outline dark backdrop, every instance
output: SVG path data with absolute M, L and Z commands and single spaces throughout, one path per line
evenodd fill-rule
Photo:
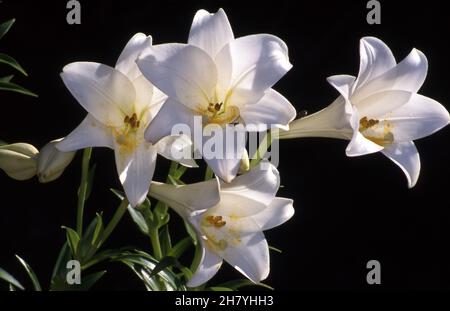
M 31 75 L 27 78 L 19 77 L 17 81 L 39 94 L 38 99 L 2 92 L 0 96 L 0 138 L 12 142 L 27 141 L 39 147 L 53 139 L 67 135 L 86 115 L 64 86 L 58 74 L 65 64 L 75 61 L 95 61 L 113 65 L 127 40 L 136 32 L 151 34 L 155 43 L 186 41 L 193 16 L 199 8 L 215 11 L 222 6 L 226 10 L 236 37 L 257 33 L 273 33 L 286 41 L 294 67 L 275 87 L 300 110 L 316 111 L 332 102 L 338 93 L 324 80 L 327 76 L 338 74 L 357 74 L 359 61 L 358 43 L 361 37 L 371 35 L 379 37 L 391 47 L 398 60 L 406 56 L 414 46 L 428 55 L 430 71 L 421 93 L 435 99 L 450 108 L 448 74 L 450 67 L 448 43 L 450 25 L 449 18 L 440 1 L 427 1 L 420 5 L 410 1 L 382 1 L 382 25 L 366 24 L 366 1 L 273 1 L 269 3 L 258 1 L 91 1 L 82 0 L 82 24 L 70 26 L 66 23 L 66 1 L 38 1 L 4 0 L 0 5 L 0 22 L 15 16 L 18 20 L 10 33 L 0 41 L 0 51 L 13 55 Z M 279 167 L 284 187 L 279 195 L 295 199 L 296 215 L 288 224 L 265 233 L 270 244 L 283 250 L 282 254 L 272 252 L 271 274 L 267 283 L 279 289 L 449 289 L 450 263 L 447 251 L 450 239 L 449 185 L 448 178 L 450 172 L 448 140 L 450 129 L 446 128 L 433 136 L 417 142 L 422 162 L 421 178 L 414 190 L 408 190 L 404 175 L 397 166 L 380 154 L 348 159 L 344 151 L 347 142 L 328 139 L 306 139 L 281 142 L 281 162 Z M 66 236 L 60 225 L 75 226 L 76 190 L 79 181 L 80 153 L 58 182 L 42 185 L 36 181 L 16 182 L 0 172 L 0 265 L 23 281 L 26 277 L 13 256 L 18 253 L 34 267 L 43 284 L 47 284 L 58 251 Z M 99 165 L 93 194 L 86 208 L 87 220 L 101 210 L 110 218 L 118 202 L 107 189 L 119 186 L 112 151 L 95 148 L 93 159 Z M 132 273 L 118 264 L 105 264 L 109 272 L 97 285 L 96 289 L 143 289 L 142 285 Z M 117 247 L 131 244 L 150 250 L 148 242 L 126 215 L 106 246 Z M 366 285 L 366 262 L 371 259 L 380 260 L 382 268 L 382 286 Z M 240 276 L 232 268 L 224 268 L 217 277 L 217 281 Z M 162 181 L 167 171 L 167 161 L 160 159 L 155 178 Z M 179 237 L 182 232 L 173 224 L 172 228 Z M 2 65 L 0 74 L 10 72 Z M 192 172 L 192 180 L 202 173 Z

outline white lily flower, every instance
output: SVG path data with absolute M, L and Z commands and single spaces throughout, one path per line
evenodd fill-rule
M 205 283 L 215 275 L 225 260 L 253 282 L 257 283 L 263 280 L 268 276 L 270 268 L 268 244 L 262 231 L 281 225 L 293 216 L 294 212 L 292 200 L 275 196 L 280 184 L 279 173 L 273 165 L 266 163 L 263 170 L 260 164 L 247 173 L 236 177 L 232 182 L 227 184 L 215 179 L 191 185 L 176 186 L 158 183 L 153 183 L 149 193 L 155 198 L 167 203 L 180 215 L 194 226 L 200 238 L 202 249 L 202 257 L 197 270 L 189 281 L 188 286 L 195 287 Z
M 447 125 L 450 120 L 449 112 L 436 101 L 427 97 L 417 94 L 427 75 L 428 65 L 425 55 L 417 49 L 413 49 L 405 59 L 397 64 L 391 51 L 381 40 L 371 37 L 364 37 L 360 43 L 360 70 L 357 78 L 345 75 L 332 76 L 327 80 L 342 94 L 330 106 L 310 116 L 296 120 L 290 124 L 290 130 L 285 132 L 281 131 L 279 137 L 283 139 L 301 137 L 325 137 L 346 139 L 351 140 L 346 150 L 347 156 L 359 156 L 380 151 L 400 167 L 405 174 L 410 188 L 416 184 L 420 171 L 420 158 L 413 141 L 432 134 Z
M 35 147 L 29 144 L 25 143 L 16 143 L 14 144 L 4 145 L 0 146 L 0 168 L 9 176 L 14 179 L 21 181 L 29 179 L 35 176 L 37 172 L 37 159 L 39 152 Z
M 39 151 L 38 160 L 37 175 L 40 183 L 47 183 L 55 180 L 61 176 L 65 169 L 72 161 L 76 153 L 77 152 L 62 152 L 57 149 L 56 146 L 63 139 L 58 139 L 52 141 L 48 143 Z
M 243 123 L 251 131 L 268 129 L 271 125 L 287 129 L 289 122 L 295 118 L 295 110 L 288 100 L 271 88 L 292 66 L 289 62 L 287 45 L 280 39 L 272 35 L 264 34 L 250 35 L 235 39 L 228 18 L 221 8 L 215 15 L 201 9 L 195 15 L 189 36 L 188 44 L 171 43 L 151 47 L 145 50 L 137 61 L 138 66 L 148 80 L 170 97 L 147 129 L 146 139 L 154 143 L 171 134 L 173 125 L 186 123 L 192 130 L 195 115 L 201 117 L 203 126 Z M 245 147 L 245 140 L 231 151 L 226 149 L 224 158 L 204 158 L 216 175 L 228 182 L 236 176 Z M 204 142 L 194 141 L 195 148 L 200 151 Z
M 114 68 L 103 64 L 90 62 L 77 62 L 65 66 L 61 75 L 66 86 L 84 109 L 89 113 L 84 120 L 76 129 L 57 145 L 58 149 L 65 152 L 91 147 L 109 147 L 115 151 L 116 164 L 118 173 L 128 199 L 132 206 L 137 206 L 145 200 L 154 172 L 157 153 L 171 159 L 170 147 L 175 142 L 179 148 L 189 145 L 180 140 L 169 138 L 155 145 L 146 142 L 144 138 L 144 131 L 167 97 L 157 89 L 143 77 L 135 63 L 135 59 L 145 46 L 151 45 L 152 38 L 139 32 L 127 43 Z M 183 163 L 190 166 L 195 165 L 191 159 Z

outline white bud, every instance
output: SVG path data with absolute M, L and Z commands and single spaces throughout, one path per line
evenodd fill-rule
M 52 141 L 47 144 L 40 150 L 38 158 L 38 162 L 37 173 L 39 180 L 39 182 L 44 183 L 50 182 L 55 180 L 61 176 L 65 169 L 71 162 L 75 156 L 75 152 L 61 152 L 54 146 L 63 139 L 58 139 Z
M 13 144 L 0 146 L 0 168 L 9 176 L 14 179 L 19 180 L 26 180 L 31 178 L 36 175 L 37 171 L 37 158 L 39 151 L 33 146 L 29 144 L 25 143 L 17 143 Z

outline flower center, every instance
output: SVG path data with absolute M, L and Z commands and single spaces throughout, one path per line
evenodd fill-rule
M 133 151 L 137 145 L 137 139 L 136 135 L 138 130 L 140 127 L 141 120 L 140 120 L 135 112 L 131 116 L 125 115 L 123 122 L 123 127 L 114 129 L 114 134 L 117 144 L 119 144 L 121 148 L 121 152 L 125 153 L 129 153 Z
M 222 216 L 218 215 L 217 216 L 213 215 L 205 215 L 201 222 L 201 226 L 203 233 L 207 239 L 207 243 L 214 249 L 222 251 L 228 247 L 228 243 L 225 239 L 219 238 L 216 236 L 221 234 L 215 230 L 220 230 L 226 225 L 226 221 L 224 221 Z
M 365 138 L 381 146 L 388 146 L 394 142 L 394 136 L 392 132 L 392 125 L 386 121 L 382 121 L 375 119 L 370 119 L 364 116 L 360 121 L 359 132 L 363 134 Z
M 200 113 L 205 117 L 204 121 L 205 125 L 210 124 L 214 124 L 223 125 L 233 123 L 239 118 L 240 112 L 237 106 L 227 106 L 227 104 L 223 102 L 220 103 L 209 103 L 207 109 L 201 109 Z

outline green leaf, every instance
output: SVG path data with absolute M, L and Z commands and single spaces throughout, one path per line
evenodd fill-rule
M 81 284 L 75 284 L 71 285 L 67 283 L 65 276 L 63 277 L 59 277 L 55 280 L 54 287 L 52 287 L 52 290 L 65 291 L 86 291 L 90 289 L 106 272 L 105 270 L 97 272 L 96 272 L 89 275 L 85 276 L 82 275 L 81 280 Z
M 8 83 L 9 82 L 13 79 L 14 75 L 10 75 L 8 76 L 7 76 L 0 78 L 0 82 L 4 82 Z
M 177 258 L 179 258 L 189 247 L 193 245 L 193 241 L 192 241 L 191 237 L 186 237 L 180 241 L 169 251 L 167 255 L 170 256 Z
M 137 209 L 132 207 L 129 205 L 127 208 L 130 215 L 132 219 L 137 225 L 141 232 L 147 235 L 149 231 L 148 232 L 149 229 L 146 221 L 144 217 L 141 212 Z
M 6 271 L 1 268 L 0 269 L 0 279 L 1 279 L 18 288 L 22 290 L 24 290 L 24 287 L 10 274 Z
M 265 288 L 270 290 L 274 290 L 273 288 L 266 284 L 262 283 L 254 283 L 251 281 L 247 279 L 240 279 L 236 280 L 230 281 L 218 285 L 218 287 L 222 287 L 229 288 L 233 290 L 237 290 L 243 287 L 252 286 L 257 286 Z
M 57 276 L 66 274 L 66 264 L 71 258 L 71 251 L 68 245 L 68 244 L 67 240 L 62 247 L 59 254 L 52 273 L 52 279 L 51 283 L 53 283 L 53 281 Z
M 273 251 L 281 254 L 282 252 L 283 251 L 275 247 L 271 246 L 269 246 L 269 249 Z
M 170 256 L 166 256 L 159 261 L 152 271 L 150 275 L 150 277 L 156 276 L 158 273 L 170 267 L 179 265 L 178 264 L 178 260 L 175 258 Z
M 100 215 L 98 212 L 96 215 L 96 225 L 94 230 L 93 235 L 91 242 L 91 244 L 93 247 L 97 247 L 99 240 L 99 239 L 102 234 L 104 230 L 103 222 L 101 213 Z
M 159 272 L 157 277 L 150 277 L 151 274 L 158 264 L 158 261 L 148 254 L 141 251 L 135 251 L 133 252 L 127 252 L 112 258 L 113 261 L 117 261 L 126 264 L 143 282 L 147 290 L 181 290 L 185 291 L 186 289 L 181 280 L 172 272 L 168 269 L 164 269 Z
M 0 90 L 9 91 L 18 93 L 30 96 L 37 97 L 38 97 L 38 95 L 16 84 L 9 82 L 4 82 L 0 81 Z
M 124 192 L 111 188 L 110 191 L 115 195 L 122 201 L 125 197 L 125 196 Z
M 35 290 L 38 291 L 42 291 L 42 289 L 38 279 L 36 275 L 30 265 L 24 260 L 20 257 L 17 254 L 16 257 L 23 266 L 24 267 L 32 282 Z
M 195 230 L 192 226 L 191 224 L 186 221 L 184 221 L 185 227 L 187 232 L 191 238 L 194 245 L 196 246 L 198 243 L 198 239 L 197 234 Z
M 206 290 L 213 291 L 232 291 L 234 290 L 229 288 L 223 287 L 210 287 Z
M 10 19 L 12 20 L 8 20 L 8 21 L 1 24 L 0 25 L 0 39 L 8 32 L 14 23 L 15 21 L 15 19 Z
M 80 260 L 82 264 L 89 260 L 95 253 L 97 249 L 97 247 L 93 245 L 95 230 L 99 230 L 103 231 L 103 223 L 101 214 L 97 214 L 97 215 L 91 222 L 84 233 L 83 237 L 80 240 L 77 250 L 77 256 L 79 260 Z M 96 229 L 99 224 L 100 228 Z M 100 224 L 98 223 L 100 220 Z
M 163 226 L 159 234 L 160 241 L 162 252 L 164 256 L 168 255 L 168 254 L 172 248 L 172 243 L 170 235 L 169 230 L 168 224 L 167 224 Z
M 85 199 L 86 200 L 89 198 L 92 192 L 93 185 L 96 169 L 97 165 L 95 163 L 89 170 L 87 182 L 86 194 Z
M 0 63 L 3 63 L 15 69 L 21 73 L 26 76 L 28 76 L 28 75 L 21 65 L 12 57 L 6 54 L 2 53 L 0 53 Z
M 77 232 L 74 230 L 68 227 L 63 226 L 62 228 L 66 230 L 66 234 L 67 242 L 71 250 L 71 252 L 74 258 L 77 258 L 78 245 L 80 241 L 80 238 Z

